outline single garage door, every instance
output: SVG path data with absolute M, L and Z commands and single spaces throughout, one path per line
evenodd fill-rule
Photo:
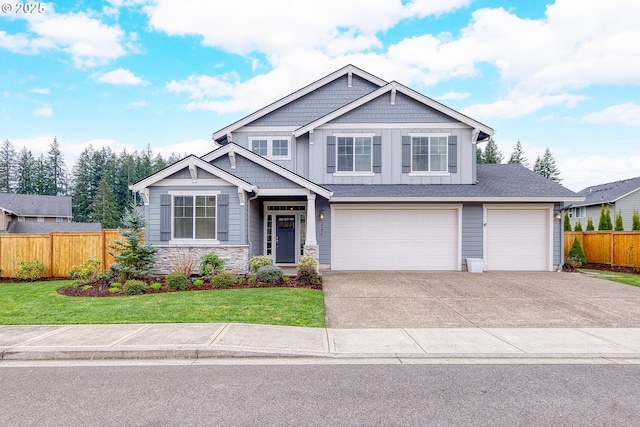
M 459 208 L 429 209 L 425 208 L 409 209 L 377 207 L 363 208 L 336 207 L 333 212 L 332 226 L 331 270 L 460 270 L 459 239 Z
M 551 253 L 550 209 L 504 208 L 486 208 L 486 245 L 485 270 L 552 271 Z

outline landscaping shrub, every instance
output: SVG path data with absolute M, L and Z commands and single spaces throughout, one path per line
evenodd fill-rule
M 601 212 L 599 221 L 598 230 L 602 231 L 603 230 L 611 230 L 613 229 L 613 225 L 611 220 L 610 211 L 608 207 L 607 207 L 603 204 L 601 208 Z
M 615 226 L 614 230 L 617 231 L 624 231 L 623 220 L 622 215 L 620 211 L 617 212 L 615 222 Z
M 182 290 L 186 289 L 188 282 L 188 278 L 183 273 L 177 272 L 173 272 L 166 276 L 165 282 L 170 289 L 178 290 Z
M 114 294 L 119 292 L 120 290 L 120 288 L 118 287 L 110 287 L 109 290 L 110 293 Z
M 568 211 L 565 211 L 564 216 L 564 231 L 566 231 L 570 232 L 571 230 L 571 225 Z
M 110 285 L 111 288 L 120 288 L 122 284 L 119 282 L 112 282 Z
M 108 247 L 114 251 L 107 252 L 115 257 L 116 263 L 110 267 L 120 280 L 136 279 L 140 279 L 148 276 L 154 260 L 154 256 L 158 249 L 141 243 L 144 236 L 145 218 L 136 205 L 132 205 L 126 212 L 123 218 L 123 228 L 118 228 L 118 232 L 124 239 L 113 240 L 115 241 Z
M 578 220 L 575 226 L 574 231 L 578 232 L 582 232 L 583 231 L 582 226 L 580 221 Z
M 587 264 L 586 256 L 577 238 L 575 238 L 566 260 L 566 264 L 574 268 L 580 267 Z
M 306 266 L 311 267 L 315 270 L 317 270 L 318 265 L 316 261 L 312 256 L 306 255 L 302 257 L 301 256 L 299 263 L 298 262 L 298 267 L 302 267 Z
M 637 209 L 634 209 L 632 217 L 632 231 L 640 231 L 640 216 Z M 0 270 L 0 275 L 2 272 L 2 270 Z
M 94 258 L 90 258 L 80 265 L 74 265 L 69 273 L 71 277 L 78 280 L 81 284 L 91 283 L 97 280 L 97 279 L 100 274 L 100 269 L 101 261 Z
M 214 276 L 211 280 L 212 285 L 216 288 L 226 288 L 231 287 L 236 284 L 236 277 L 232 274 L 225 272 L 220 272 Z
M 587 222 L 586 231 L 594 231 L 595 229 L 592 218 L 590 217 L 589 217 Z
M 42 278 L 47 269 L 48 268 L 37 259 L 33 259 L 32 261 L 21 261 L 16 272 L 17 277 L 21 279 L 32 281 Z
M 257 274 L 257 271 L 262 267 L 267 266 L 271 266 L 272 264 L 272 260 L 270 256 L 259 255 L 261 256 L 256 256 L 252 257 L 249 264 L 251 271 L 255 274 Z
M 86 291 L 93 288 L 92 287 L 91 285 L 84 285 L 82 288 L 83 291 Z
M 180 249 L 173 254 L 171 258 L 171 264 L 173 271 L 181 273 L 188 277 L 192 274 L 197 264 L 198 260 L 196 254 L 193 253 L 192 248 Z
M 202 287 L 204 283 L 204 280 L 200 279 L 197 279 L 193 281 L 193 285 L 196 287 Z
M 283 270 L 276 266 L 269 265 L 260 267 L 257 271 L 257 278 L 259 281 L 271 284 L 276 284 L 282 282 L 283 278 Z
M 201 262 L 199 268 L 199 274 L 204 277 L 210 278 L 216 274 L 224 271 L 224 260 L 219 258 L 218 255 L 212 252 L 204 254 L 201 258 Z
M 129 295 L 133 295 L 142 293 L 146 290 L 147 286 L 145 282 L 138 280 L 129 280 L 124 284 L 123 289 L 124 293 Z
M 149 287 L 154 290 L 158 290 L 161 289 L 162 285 L 162 284 L 158 282 L 153 282 L 155 283 L 151 283 Z
M 308 285 L 316 285 L 320 283 L 320 279 L 316 270 L 316 269 L 310 266 L 302 266 L 298 268 L 297 279 L 299 282 Z

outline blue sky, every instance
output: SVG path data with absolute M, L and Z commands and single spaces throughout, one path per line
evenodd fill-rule
M 17 10 L 17 3 L 1 2 L 12 7 L 0 13 L 0 139 L 12 141 L 18 151 L 25 145 L 36 155 L 47 150 L 55 134 L 70 166 L 84 148 L 110 146 L 114 151 L 142 149 L 150 144 L 155 153 L 205 154 L 214 147 L 209 135 L 228 124 L 350 63 L 386 80 L 396 80 L 486 124 L 498 131 L 494 137 L 506 160 L 519 139 L 531 164 L 548 146 L 558 163 L 565 186 L 576 191 L 593 184 L 640 176 L 640 32 L 640 2 L 629 0 L 492 1 L 488 0 L 236 0 L 232 2 L 185 0 L 122 0 L 94 1 L 72 0 L 44 3 L 32 13 Z

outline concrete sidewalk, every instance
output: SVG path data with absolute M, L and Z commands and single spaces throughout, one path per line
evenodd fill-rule
M 140 324 L 0 326 L 0 367 L 6 361 L 167 359 L 262 358 L 369 359 L 388 358 L 401 359 L 405 363 L 427 363 L 431 360 L 448 360 L 454 363 L 463 363 L 467 360 L 484 360 L 486 364 L 496 360 L 519 362 L 556 359 L 558 364 L 573 360 L 579 363 L 640 363 L 640 328 L 492 328 L 348 329 L 291 327 L 224 323 L 226 324 Z

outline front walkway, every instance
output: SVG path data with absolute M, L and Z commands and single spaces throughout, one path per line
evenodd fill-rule
M 326 272 L 323 276 L 327 327 L 332 328 L 640 328 L 640 288 L 589 277 L 578 273 L 490 272 L 476 274 L 464 272 Z

